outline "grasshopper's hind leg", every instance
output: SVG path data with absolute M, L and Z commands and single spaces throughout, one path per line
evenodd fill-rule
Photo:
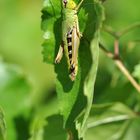
M 57 64 L 58 62 L 59 64 L 63 56 L 64 50 L 64 45 L 63 40 L 59 48 L 57 55 L 55 59 L 55 63 Z

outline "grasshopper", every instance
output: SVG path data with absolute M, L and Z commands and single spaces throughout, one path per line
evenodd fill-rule
M 79 25 L 77 13 L 81 5 L 84 0 L 81 0 L 78 5 L 72 0 L 62 0 L 62 15 L 63 19 L 62 24 L 62 42 L 59 48 L 58 53 L 55 60 L 55 63 L 60 63 L 61 59 L 62 59 L 63 53 L 65 53 L 67 60 L 69 72 L 69 76 L 72 81 L 74 81 L 77 74 L 78 68 L 78 50 L 80 42 L 80 37 L 81 39 L 82 35 L 79 30 Z

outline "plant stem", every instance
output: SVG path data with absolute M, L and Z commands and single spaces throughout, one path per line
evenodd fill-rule
M 120 38 L 121 37 L 132 30 L 136 28 L 139 28 L 140 26 L 140 22 L 136 22 L 138 23 L 135 23 L 117 32 L 117 34 Z
M 116 39 L 119 39 L 120 38 L 127 33 L 135 29 L 135 28 L 139 28 L 140 26 L 140 22 L 136 22 L 138 23 L 135 23 L 119 31 L 114 31 L 116 30 L 112 29 L 113 28 L 107 25 L 104 25 L 103 30 L 111 35 Z
M 110 116 L 110 117 L 95 121 L 96 122 L 91 122 L 87 125 L 88 129 L 101 125 L 110 123 L 114 122 L 128 120 L 133 119 L 136 117 L 131 117 L 127 115 L 119 115 L 115 116 Z
M 117 60 L 115 60 L 115 62 L 118 67 L 127 78 L 130 82 L 135 88 L 140 94 L 140 86 L 132 76 L 128 70 L 126 68 L 122 62 L 123 61 Z
M 114 58 L 114 54 L 109 51 L 100 43 L 99 45 L 100 47 L 106 55 L 107 56 L 115 61 L 116 66 L 120 69 L 120 70 L 127 78 L 133 86 L 138 92 L 139 94 L 140 92 L 140 86 L 133 77 L 124 65 L 122 61 L 121 62 L 120 58 Z
M 117 34 L 112 27 L 108 26 L 109 25 L 104 25 L 103 28 L 103 30 L 111 35 L 115 38 L 118 39 L 119 38 Z
M 119 58 L 119 42 L 120 41 L 116 40 L 114 42 L 114 58 L 117 58 L 115 59 Z

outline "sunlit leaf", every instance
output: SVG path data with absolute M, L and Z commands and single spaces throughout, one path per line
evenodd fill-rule
M 62 116 L 58 115 L 53 115 L 48 117 L 47 118 L 47 119 L 42 120 L 42 124 L 41 121 L 39 123 L 40 123 L 40 127 L 38 123 L 38 127 L 37 125 L 38 128 L 35 129 L 30 140 L 47 140 L 45 139 L 54 140 L 63 140 L 67 139 L 67 134 L 64 128 L 63 127 L 63 120 Z
M 106 139 L 111 140 L 118 139 L 122 139 L 123 135 L 125 135 L 126 132 L 129 127 L 131 127 L 130 124 L 131 121 L 136 120 L 138 119 L 138 115 L 131 110 L 131 109 L 124 105 L 120 103 L 113 103 L 111 104 L 93 105 L 92 109 L 91 110 L 90 115 L 88 119 L 88 130 L 86 133 L 86 139 L 89 140 L 99 140 Z M 97 134 L 93 137 L 93 133 Z

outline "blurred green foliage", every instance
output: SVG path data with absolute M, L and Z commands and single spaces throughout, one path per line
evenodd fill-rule
M 12 0 L 1 0 L 0 3 L 0 109 L 0 126 L 0 140 L 4 140 L 5 134 L 7 140 L 26 140 L 30 138 L 32 140 L 57 140 L 55 139 L 61 140 L 66 139 L 66 132 L 63 128 L 63 119 L 59 112 L 58 102 L 56 97 L 54 65 L 52 65 L 43 63 L 42 50 L 41 45 L 43 41 L 42 37 L 43 35 L 40 28 L 41 17 L 42 1 Z M 86 133 L 86 140 L 103 140 L 101 139 L 110 140 L 139 140 L 140 134 L 139 135 L 140 125 L 140 96 L 127 79 L 116 67 L 113 61 L 106 57 L 104 53 L 100 50 L 100 55 L 98 71 L 96 80 L 94 97 L 93 104 L 94 102 L 88 121 L 88 130 Z M 136 0 L 131 1 L 125 0 L 108 0 L 104 3 L 106 18 L 104 23 L 114 28 L 116 31 L 134 23 L 140 21 L 139 9 L 140 1 Z M 139 83 L 140 79 L 140 37 L 139 39 L 140 32 L 140 28 L 137 28 L 125 35 L 120 41 L 120 54 L 123 61 L 128 69 Z M 107 33 L 101 30 L 100 40 L 109 50 L 113 51 L 114 38 Z M 89 7 L 90 3 L 85 6 Z M 6 131 L 5 128 L 5 122 L 6 124 Z

